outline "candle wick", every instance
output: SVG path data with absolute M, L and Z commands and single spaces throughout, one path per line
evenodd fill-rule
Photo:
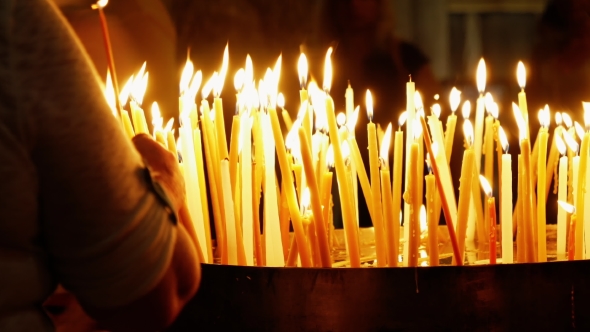
M 412 76 L 410 73 L 409 78 L 409 82 L 412 82 Z

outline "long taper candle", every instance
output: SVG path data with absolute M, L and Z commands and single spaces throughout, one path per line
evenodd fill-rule
M 547 262 L 547 256 L 546 219 L 546 199 L 544 195 L 546 188 L 546 162 L 548 133 L 548 129 L 550 118 L 549 111 L 547 108 L 539 113 L 539 119 L 541 123 L 541 127 L 537 139 L 539 142 L 537 168 L 537 248 L 537 258 L 539 262 Z
M 490 258 L 489 260 L 490 264 L 496 264 L 496 218 L 495 199 L 493 196 L 492 188 L 485 177 L 479 174 L 479 179 L 483 190 L 487 197 L 486 205 L 487 207 L 487 213 L 489 216 L 489 220 L 490 224 L 489 229 L 489 238 L 490 250 L 489 254 Z
M 460 193 L 458 205 L 457 220 L 457 238 L 460 255 L 460 261 L 463 262 L 465 250 L 465 241 L 467 229 L 467 224 L 472 193 L 471 188 L 471 184 L 473 179 L 474 167 L 475 166 L 474 159 L 475 155 L 472 147 L 473 137 L 473 128 L 469 120 L 465 120 L 464 125 L 464 130 L 466 143 L 467 143 L 462 162 L 460 183 L 459 192 Z
M 512 197 L 512 158 L 508 151 L 508 140 L 501 126 L 498 131 L 499 142 L 501 145 L 504 152 L 501 159 L 501 165 L 502 165 L 500 182 L 501 184 L 500 201 L 500 219 L 502 235 L 501 237 L 502 245 L 502 264 L 513 263 L 513 233 L 512 206 L 513 202 Z
M 566 147 L 561 136 L 556 136 L 555 139 L 556 148 L 562 156 L 559 161 L 558 180 L 558 201 L 567 202 L 567 187 L 568 165 L 568 159 L 566 155 Z M 557 260 L 566 260 L 567 219 L 567 213 L 562 209 L 558 209 L 557 222 L 557 246 L 556 250 Z

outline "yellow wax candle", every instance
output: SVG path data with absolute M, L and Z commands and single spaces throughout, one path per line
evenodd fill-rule
M 166 132 L 167 145 L 168 151 L 170 151 L 176 158 L 177 156 L 177 150 L 176 143 L 173 130 L 170 130 Z
M 225 128 L 224 115 L 223 110 L 223 106 L 222 101 L 220 97 L 214 97 L 215 122 L 215 128 L 217 140 L 217 144 L 219 153 L 220 160 L 224 159 L 229 158 Z
M 472 193 L 471 189 L 475 165 L 474 161 L 475 155 L 471 143 L 473 130 L 470 121 L 465 119 L 464 128 L 465 136 L 468 143 L 467 147 L 464 153 L 462 165 L 459 192 L 459 199 L 457 217 L 457 237 L 460 254 L 460 261 L 463 262 L 465 255 L 465 241 L 467 229 L 467 223 L 469 215 L 469 209 L 471 202 Z
M 286 244 L 290 243 L 290 224 L 288 204 L 287 199 L 285 186 L 282 186 L 281 190 L 280 199 L 280 203 L 279 214 L 282 243 Z M 283 255 L 286 261 L 288 259 L 289 252 L 289 248 L 287 245 L 283 245 Z
M 501 127 L 499 127 L 497 132 L 498 136 L 498 146 L 502 148 L 506 153 L 501 156 L 500 187 L 500 214 L 502 253 L 502 261 L 504 264 L 513 263 L 513 236 L 512 213 L 512 168 L 512 160 L 511 156 L 508 152 L 508 142 L 505 134 Z
M 355 138 L 351 134 L 348 138 L 348 142 L 351 149 L 351 155 L 358 177 L 361 187 L 369 212 L 371 219 L 374 220 L 373 215 L 373 202 L 372 191 L 371 187 L 365 167 L 361 157 L 360 150 Z
M 233 115 L 232 126 L 229 158 L 230 176 L 230 180 L 232 196 L 235 200 L 236 193 L 237 175 L 237 169 L 239 148 L 241 119 L 239 115 Z M 246 144 L 243 141 L 242 144 Z
M 448 116 L 446 125 L 445 142 L 445 150 L 447 161 L 450 163 L 451 158 L 455 132 L 457 117 L 455 113 L 460 103 L 460 98 L 461 92 L 454 87 L 453 87 L 450 93 L 450 104 L 452 113 Z
M 539 262 L 547 262 L 546 241 L 546 200 L 544 194 L 546 191 L 546 161 L 548 134 L 547 127 L 549 123 L 549 114 L 544 114 L 537 140 L 539 143 L 537 169 L 537 217 L 537 258 Z
M 428 236 L 428 240 L 429 266 L 439 266 L 438 234 L 438 221 L 435 217 L 434 204 L 434 199 L 436 192 L 436 187 L 434 175 L 430 174 L 425 176 L 426 188 L 426 204 L 427 214 Z
M 391 229 L 391 233 L 388 237 L 389 250 L 388 251 L 389 266 L 393 267 L 397 266 L 398 262 L 400 234 L 400 228 L 399 219 L 401 207 L 402 192 L 402 188 L 403 148 L 403 133 L 400 126 L 400 130 L 396 131 L 394 139 L 394 152 L 393 169 L 392 192 L 392 206 L 393 208 L 391 220 L 386 220 L 386 225 L 390 225 Z M 390 242 L 390 237 L 394 238 Z
M 397 255 L 394 238 L 393 222 L 397 219 L 393 213 L 392 198 L 391 186 L 390 182 L 389 161 L 388 155 L 391 138 L 391 122 L 385 131 L 383 140 L 380 149 L 380 154 L 381 168 L 380 172 L 381 178 L 382 193 L 381 195 L 382 199 L 383 217 L 384 215 L 383 226 L 384 255 L 387 259 L 387 263 L 386 266 L 392 266 L 392 262 L 397 262 Z
M 380 168 L 379 165 L 379 152 L 377 146 L 376 126 L 372 121 L 372 100 L 369 90 L 367 90 L 367 110 L 369 118 L 369 124 L 367 125 L 368 137 L 369 161 L 371 178 L 372 206 L 373 214 L 371 215 L 374 227 L 377 261 L 377 266 L 383 267 L 387 265 L 387 259 L 383 221 L 383 210 L 381 202 Z
M 236 220 L 234 216 L 233 200 L 231 196 L 227 194 L 223 195 L 226 221 L 226 233 L 228 253 L 228 264 L 233 265 L 238 265 L 238 251 L 243 250 L 243 246 L 240 250 L 237 241 L 238 235 L 236 228 Z M 222 160 L 220 164 L 221 165 L 222 185 L 224 192 L 225 193 L 231 193 L 229 171 L 229 160 Z
M 487 213 L 489 217 L 488 219 L 490 223 L 489 228 L 489 245 L 490 243 L 489 260 L 490 264 L 496 264 L 496 218 L 495 199 L 493 195 L 492 189 L 489 183 L 485 177 L 479 174 L 479 180 L 482 188 L 484 192 L 487 197 L 486 204 Z
M 482 143 L 483 135 L 483 131 L 485 111 L 485 101 L 484 94 L 486 82 L 486 66 L 484 61 L 482 57 L 478 65 L 476 74 L 477 88 L 480 94 L 477 100 L 476 106 L 474 142 L 474 147 L 476 168 L 475 170 L 476 174 L 479 174 L 481 167 Z M 479 195 L 479 188 L 477 188 L 477 192 Z
M 317 232 L 317 238 L 319 246 L 322 267 L 331 267 L 332 263 L 330 253 L 327 234 L 323 217 L 320 193 L 317 183 L 314 170 L 311 151 L 304 128 L 300 127 L 298 131 L 304 168 L 306 175 L 307 182 L 310 192 L 311 207 L 314 215 L 313 221 L 314 227 Z
M 494 182 L 494 147 L 493 130 L 494 118 L 488 115 L 485 120 L 485 156 L 484 173 L 486 178 L 490 184 Z
M 531 151 L 529 139 L 523 139 L 521 142 L 521 153 L 523 157 L 523 179 L 524 177 L 523 186 L 523 221 L 525 240 L 525 250 L 527 262 L 535 262 L 536 260 L 534 243 L 533 216 L 532 210 L 533 208 L 533 203 L 532 188 L 530 179 L 532 171 L 531 164 Z
M 154 133 L 154 139 L 164 147 L 167 148 L 167 144 L 162 131 L 158 130 L 157 129 Z
M 348 82 L 348 86 L 345 93 L 345 99 L 346 115 L 348 119 L 352 114 L 354 110 L 354 93 L 352 88 L 351 87 L 350 82 Z
M 242 200 L 241 211 L 242 217 L 244 249 L 246 257 L 246 263 L 249 267 L 254 265 L 254 233 L 253 210 L 253 199 L 251 198 L 253 188 L 252 173 L 251 136 L 251 117 L 245 112 L 242 116 L 241 125 L 241 135 L 242 147 L 240 155 L 241 181 L 241 187 L 240 185 Z
M 565 155 L 565 147 L 561 137 L 554 137 L 557 148 L 562 156 L 559 161 L 558 180 L 558 201 L 567 202 L 567 186 L 568 164 L 568 159 Z M 567 221 L 567 215 L 563 209 L 558 209 L 557 222 L 557 248 L 556 250 L 557 260 L 565 260 L 566 258 Z
M 518 200 L 517 203 L 516 209 L 517 215 L 516 221 L 517 231 L 517 262 L 522 263 L 526 262 L 525 237 L 525 233 L 523 217 L 523 206 L 522 202 L 518 203 Z M 517 196 L 522 198 L 523 192 L 523 185 L 524 181 L 523 168 L 523 161 L 522 154 L 518 154 L 518 181 Z
M 554 133 L 552 141 L 550 145 L 550 151 L 548 157 L 546 169 L 546 179 L 545 184 L 546 182 L 545 200 L 547 199 L 550 191 L 551 185 L 554 175 L 556 167 L 558 163 L 559 153 L 556 147 L 556 137 L 561 135 L 562 126 L 558 126 L 558 127 L 554 129 Z
M 408 267 L 414 267 L 418 265 L 418 250 L 420 233 L 419 224 L 419 212 L 421 204 L 417 203 L 417 194 L 416 192 L 418 187 L 417 182 L 420 181 L 420 177 L 418 177 L 417 168 L 419 148 L 417 142 L 411 143 L 409 170 L 408 168 L 409 178 L 409 183 L 404 197 L 406 201 L 410 206 L 410 222 L 407 226 L 409 230 L 409 234 L 408 241 L 409 245 L 408 256 Z
M 205 184 L 204 165 L 202 147 L 202 143 L 201 134 L 200 130 L 197 128 L 193 130 L 193 138 L 195 154 L 197 172 L 200 194 L 202 211 L 205 229 L 207 251 L 206 253 L 209 262 L 213 262 L 213 255 L 211 243 L 211 238 L 210 219 L 207 195 L 207 188 Z
M 406 83 L 406 112 L 407 118 L 406 125 L 406 145 L 405 149 L 406 153 L 405 160 L 405 165 L 406 169 L 409 169 L 409 153 L 407 153 L 410 149 L 413 139 L 413 122 L 416 116 L 416 111 L 414 105 L 415 83 L 411 81 L 411 75 L 410 77 L 410 81 Z M 410 221 L 410 206 L 408 202 L 404 202 L 404 211 L 403 215 L 404 225 L 409 225 Z M 403 260 L 404 266 L 408 266 L 408 246 L 409 242 L 405 240 L 403 251 Z M 409 172 L 405 172 L 405 186 L 404 190 L 408 189 Z M 404 238 L 408 240 L 409 234 L 409 227 L 404 227 Z
M 310 253 L 306 244 L 306 239 L 304 230 L 293 184 L 293 179 L 287 158 L 286 151 L 276 111 L 274 108 L 269 108 L 268 111 L 270 118 L 270 123 L 272 128 L 272 132 L 276 146 L 276 151 L 283 180 L 283 185 L 287 186 L 286 190 L 290 214 L 294 230 L 302 265 L 304 267 L 310 267 L 312 266 Z M 266 167 L 268 167 L 268 160 L 266 160 Z
M 353 204 L 346 204 L 346 202 L 354 202 L 350 181 L 346 177 L 346 171 L 341 149 L 339 133 L 334 112 L 334 104 L 332 99 L 328 92 L 331 82 L 332 71 L 330 59 L 332 48 L 330 48 L 326 56 L 325 66 L 324 89 L 326 92 L 325 107 L 330 137 L 333 147 L 337 179 L 341 194 L 342 210 L 344 228 L 347 240 L 347 248 L 351 267 L 360 267 L 360 250 L 358 240 L 358 227 L 356 222 Z
M 275 141 L 277 144 L 282 143 L 282 137 L 279 126 L 278 131 L 279 137 L 274 136 L 274 143 L 273 140 L 274 129 L 271 120 L 267 114 L 261 113 L 260 117 L 264 142 L 265 171 L 264 180 L 264 208 L 265 232 L 264 230 L 266 249 L 266 266 L 282 267 L 285 263 L 283 253 L 283 247 L 280 229 L 280 222 L 278 208 L 279 201 L 277 197 L 277 187 L 275 169 Z M 301 252 L 307 253 L 305 264 L 306 267 L 311 267 L 311 260 L 306 246 L 302 244 L 299 248 Z M 287 164 L 285 171 L 281 170 L 284 179 L 286 174 L 291 174 Z M 297 219 L 301 228 L 299 229 L 304 236 L 301 219 Z M 279 160 L 286 157 L 283 144 L 282 156 L 279 156 Z M 294 182 L 283 182 L 283 185 L 288 186 Z M 276 112 L 273 108 L 274 117 L 276 117 Z M 288 198 L 295 200 L 294 196 Z M 278 117 L 276 119 L 278 126 Z
M 580 151 L 580 155 L 577 194 L 576 210 L 575 215 L 577 216 L 575 234 L 575 259 L 579 260 L 584 258 L 584 238 L 583 234 L 584 230 L 585 206 L 585 202 L 584 195 L 586 191 L 586 178 L 587 174 L 588 152 L 590 140 L 590 132 L 586 131 L 582 140 Z
M 132 139 L 135 135 L 135 131 L 134 133 L 133 127 L 130 120 L 128 111 L 124 110 L 122 112 L 122 120 L 124 129 L 126 134 L 129 139 Z

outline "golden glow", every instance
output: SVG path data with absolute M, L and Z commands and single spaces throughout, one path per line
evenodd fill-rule
M 193 75 L 194 70 L 194 66 L 192 61 L 188 58 L 187 57 L 187 61 L 185 65 L 181 75 L 179 87 L 180 87 L 180 94 L 182 95 L 186 93 L 189 88 L 189 84 Z
M 301 207 L 304 214 L 310 210 L 310 191 L 308 187 L 306 186 L 303 190 L 301 197 Z
M 391 139 L 392 131 L 392 125 L 393 124 L 389 123 L 383 136 L 380 148 L 380 157 L 387 166 L 389 162 L 388 160 L 388 156 Z
M 563 209 L 568 213 L 570 213 L 570 214 L 575 212 L 575 207 L 572 205 L 566 202 L 562 201 L 558 201 L 559 206 Z
M 398 124 L 401 128 L 404 125 L 407 119 L 407 113 L 406 111 L 402 111 L 400 115 L 398 120 Z
M 577 153 L 579 148 L 579 146 L 578 144 L 572 136 L 567 131 L 563 131 L 562 134 L 567 146 L 573 153 Z
M 450 104 L 451 110 L 454 114 L 458 108 L 460 104 L 461 98 L 461 91 L 453 87 L 450 93 Z
M 575 120 L 574 125 L 576 133 L 581 141 L 582 141 L 585 133 L 585 131 L 581 124 L 576 121 Z
M 373 116 L 373 100 L 371 92 L 367 88 L 366 97 L 366 105 L 367 115 L 370 122 L 372 122 Z
M 358 121 L 358 116 L 360 111 L 360 107 L 358 105 L 351 114 L 347 121 L 346 125 L 349 132 L 354 132 Z M 324 111 L 324 116 L 321 118 L 325 120 L 325 113 Z
M 504 153 L 508 153 L 509 145 L 509 143 L 506 135 L 505 132 L 501 126 L 500 126 L 498 130 L 499 139 Z
M 198 91 L 202 83 L 202 72 L 203 71 L 199 70 L 193 75 L 193 77 L 189 86 L 188 94 L 187 98 L 190 98 L 189 101 L 194 102 Z
M 218 75 L 217 72 L 214 72 L 211 78 L 205 84 L 201 90 L 202 99 L 207 99 L 212 90 Z
M 134 79 L 134 75 L 131 75 L 127 82 L 124 86 L 119 95 L 119 100 L 121 104 L 122 105 L 126 105 L 129 99 L 133 85 Z
M 223 55 L 222 66 L 214 84 L 214 95 L 215 97 L 219 97 L 223 88 L 224 83 L 227 72 L 229 59 L 228 47 L 227 43 Z
M 516 122 L 519 129 L 520 136 L 520 140 L 522 140 L 526 139 L 527 135 L 527 127 L 521 111 L 517 104 L 513 102 L 512 104 L 513 112 L 515 119 Z
M 565 143 L 560 135 L 558 135 L 555 137 L 555 141 L 556 147 L 559 152 L 561 156 L 564 156 L 566 152 L 566 147 Z
M 562 124 L 563 122 L 561 112 L 556 112 L 554 118 L 555 116 L 555 122 L 557 126 L 563 125 Z
M 308 64 L 307 59 L 304 53 L 301 53 L 298 62 L 298 72 L 300 84 L 301 89 L 305 89 L 306 85 L 307 85 L 308 69 Z
M 420 232 L 422 233 L 426 231 L 427 229 L 427 217 L 426 210 L 424 205 L 421 205 L 420 210 Z M 425 257 L 424 255 L 423 257 Z
M 105 7 L 108 3 L 108 0 L 98 0 L 96 3 L 96 4 L 91 5 L 91 8 L 94 9 L 101 9 Z
M 250 85 L 253 84 L 254 80 L 253 75 L 253 64 L 250 55 L 248 54 L 246 58 L 245 69 L 245 75 L 244 82 L 246 85 Z
M 517 79 L 518 85 L 522 88 L 520 89 L 524 89 L 526 85 L 526 70 L 524 65 L 522 61 L 519 61 L 517 67 Z
M 131 92 L 131 95 L 138 105 L 142 105 L 146 89 L 147 89 L 149 74 L 148 72 L 140 71 L 140 74 L 137 75 L 134 80 L 133 85 Z M 144 67 L 141 68 L 143 69 L 146 67 L 144 62 Z
M 431 108 L 433 115 L 435 115 L 437 119 L 440 118 L 441 110 L 441 106 L 437 103 L 435 103 Z
M 324 79 L 323 88 L 326 93 L 329 93 L 331 86 L 332 76 L 332 72 L 331 55 L 333 51 L 332 47 L 330 47 L 327 52 L 326 54 L 324 68 Z
M 413 135 L 415 140 L 417 140 L 421 138 L 422 132 L 422 127 L 419 119 L 415 118 L 413 124 Z
M 330 144 L 327 150 L 326 157 L 326 163 L 328 168 L 334 168 L 334 155 L 333 148 L 332 144 Z
M 272 71 L 273 73 L 273 78 L 276 91 L 277 89 L 278 91 L 278 86 L 280 78 L 280 76 L 282 65 L 282 53 L 278 58 Z
M 473 127 L 471 123 L 467 118 L 464 122 L 463 127 L 465 138 L 466 141 L 468 146 L 470 146 L 473 144 L 474 136 Z
M 350 148 L 348 143 L 349 142 L 345 140 L 341 143 L 341 147 L 342 155 L 344 160 L 348 159 L 350 155 Z
M 163 120 L 158 103 L 154 101 L 152 104 L 151 109 L 152 119 L 152 123 L 155 131 L 156 130 L 161 130 L 163 125 Z
M 285 103 L 285 99 L 283 93 L 279 93 L 277 97 L 277 104 L 280 108 L 284 108 Z
M 414 105 L 416 110 L 418 111 L 423 110 L 424 104 L 423 106 L 422 98 L 419 92 L 420 91 L 415 91 L 414 96 Z
M 582 102 L 584 111 L 584 120 L 586 128 L 588 128 L 590 125 L 590 102 Z
M 541 126 L 546 128 L 549 127 L 550 123 L 550 113 L 549 106 L 545 104 L 545 108 L 540 110 L 538 114 L 539 120 Z
M 486 77 L 487 75 L 486 70 L 486 66 L 485 62 L 483 58 L 481 58 L 478 64 L 476 75 L 476 78 L 477 88 L 481 95 L 485 91 L 486 83 Z
M 339 112 L 336 116 L 336 120 L 339 128 L 346 124 L 346 116 L 343 112 Z
M 172 131 L 172 128 L 174 124 L 174 118 L 170 118 L 166 124 L 164 128 L 164 132 L 167 132 Z
M 562 116 L 563 122 L 568 129 L 571 128 L 571 127 L 573 124 L 572 118 L 570 117 L 568 113 L 562 112 Z
M 245 70 L 242 68 L 240 68 L 236 73 L 234 76 L 234 86 L 235 90 L 239 92 L 243 89 L 245 81 Z
M 471 104 L 469 100 L 467 100 L 463 103 L 462 110 L 462 114 L 464 119 L 468 119 L 470 117 L 471 109 Z
M 492 189 L 489 183 L 486 178 L 482 175 L 480 173 L 479 178 L 482 189 L 484 192 L 488 197 L 492 197 L 493 193 Z

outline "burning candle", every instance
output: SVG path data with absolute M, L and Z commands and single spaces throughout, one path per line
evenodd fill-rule
M 489 231 L 490 255 L 490 264 L 496 264 L 496 220 L 495 199 L 493 196 L 492 188 L 485 177 L 481 175 L 479 175 L 480 182 L 483 190 L 487 197 L 487 208 L 490 222 Z
M 301 104 L 302 104 L 307 101 L 308 101 L 309 96 L 307 90 L 306 90 L 308 74 L 308 64 L 307 59 L 304 53 L 301 53 L 298 62 L 298 70 L 300 85 L 300 100 Z
M 461 171 L 460 186 L 459 190 L 460 194 L 459 199 L 457 217 L 457 237 L 460 256 L 460 261 L 464 262 L 465 245 L 465 241 L 468 223 L 469 211 L 472 193 L 471 190 L 471 183 L 473 178 L 474 168 L 475 165 L 473 160 L 475 156 L 472 146 L 473 140 L 473 128 L 470 121 L 466 118 L 463 128 L 465 136 L 466 145 L 466 149 L 464 153 Z
M 430 173 L 425 176 L 426 190 L 426 201 L 427 217 L 428 239 L 429 266 L 439 266 L 438 238 L 437 234 L 438 232 L 438 221 L 435 215 L 434 199 L 437 192 L 436 189 L 435 179 L 434 174 Z
M 390 180 L 389 162 L 388 158 L 392 127 L 390 123 L 385 131 L 381 145 L 380 152 L 380 161 L 381 169 L 380 173 L 381 177 L 382 193 L 382 203 L 384 219 L 384 228 L 385 234 L 383 238 L 387 261 L 387 266 L 397 266 L 397 247 L 395 247 L 395 236 L 399 236 L 399 233 L 395 233 L 393 226 L 395 222 L 394 211 L 392 204 L 392 196 Z
M 523 215 L 522 224 L 524 232 L 525 244 L 525 257 L 528 262 L 534 262 L 536 259 L 534 244 L 533 217 L 532 185 L 530 179 L 532 175 L 531 160 L 531 151 L 530 142 L 527 136 L 528 128 L 518 106 L 513 103 L 513 107 L 514 115 L 520 131 L 520 139 L 521 153 L 523 160 L 523 167 L 521 175 L 523 179 L 522 187 L 523 189 L 523 199 L 521 200 L 523 211 Z
M 226 45 L 223 56 L 222 67 L 213 84 L 214 101 L 215 119 L 215 123 L 217 139 L 217 142 L 220 160 L 229 158 L 225 128 L 224 116 L 222 100 L 220 96 L 224 83 L 225 77 L 227 72 L 229 55 L 228 52 L 228 45 Z
M 568 241 L 568 260 L 575 260 L 575 240 L 576 242 L 575 234 L 575 230 L 576 224 L 577 214 L 576 210 L 574 206 L 563 201 L 558 201 L 558 203 L 562 209 L 566 212 L 571 214 L 570 221 L 570 229 Z
M 459 106 L 461 99 L 461 92 L 454 87 L 453 87 L 450 93 L 450 105 L 452 113 L 448 116 L 446 126 L 445 141 L 445 145 L 446 160 L 450 163 L 452 153 L 452 149 L 454 141 L 455 127 L 456 127 L 457 117 L 455 113 Z
M 226 223 L 226 232 L 228 256 L 228 264 L 233 265 L 238 265 L 238 250 L 239 252 L 237 238 L 238 236 L 236 228 L 236 220 L 234 215 L 234 211 L 232 197 L 226 194 L 223 196 L 225 209 Z M 222 188 L 225 193 L 231 193 L 229 167 L 229 160 L 222 160 L 220 164 L 221 166 L 221 172 Z
M 476 167 L 476 173 L 479 174 L 481 167 L 482 144 L 485 109 L 485 99 L 484 95 L 486 83 L 486 67 L 484 59 L 480 59 L 477 69 L 476 78 L 477 88 L 480 94 L 477 100 L 476 106 L 475 125 L 474 147 Z
M 502 236 L 502 262 L 505 264 L 513 262 L 513 236 L 512 213 L 512 168 L 511 170 L 512 160 L 511 156 L 508 152 L 509 147 L 507 137 L 501 126 L 499 127 L 498 134 L 500 143 L 504 152 L 501 159 L 502 170 L 501 171 L 500 213 L 500 217 Z
M 546 192 L 546 162 L 548 133 L 548 128 L 550 120 L 549 109 L 545 108 L 546 109 L 539 112 L 539 118 L 541 126 L 537 139 L 539 142 L 537 169 L 537 226 L 537 258 L 539 262 L 547 262 L 546 241 L 546 201 L 544 193 Z
M 410 154 L 407 152 L 410 151 L 414 135 L 413 130 L 415 115 L 416 111 L 414 105 L 415 83 L 411 81 L 411 75 L 410 80 L 406 84 L 406 115 L 407 119 L 406 124 L 406 145 L 405 149 L 406 153 L 405 160 L 405 166 L 407 170 L 409 170 Z M 404 201 L 404 211 L 403 215 L 404 221 L 404 238 L 409 239 L 409 229 L 408 225 L 410 224 L 410 204 L 406 201 Z M 406 267 L 408 264 L 408 241 L 405 240 L 403 252 L 403 262 Z M 410 171 L 405 171 L 405 186 L 404 190 L 407 191 L 409 183 L 409 177 Z
M 554 133 L 551 145 L 547 163 L 546 186 L 545 199 L 547 199 L 550 190 L 552 179 L 553 181 L 555 169 L 558 163 L 559 153 L 556 144 L 557 137 L 561 135 L 561 131 L 563 130 L 562 123 L 562 117 L 560 112 L 555 112 L 555 118 L 556 128 L 554 129 Z M 554 183 L 557 187 L 558 182 Z M 549 105 L 546 105 L 547 110 Z M 562 140 L 562 144 L 566 145 L 565 144 Z
M 383 267 L 387 265 L 387 256 L 385 242 L 385 237 L 383 223 L 383 210 L 381 200 L 381 192 L 379 158 L 379 153 L 377 145 L 376 125 L 372 122 L 373 113 L 372 97 L 370 91 L 367 89 L 366 98 L 366 105 L 369 122 L 367 126 L 368 138 L 369 161 L 371 178 L 372 208 L 372 215 L 371 215 L 374 226 L 377 260 L 377 265 Z
M 355 217 L 352 202 L 353 202 L 352 189 L 349 181 L 346 176 L 346 171 L 342 154 L 340 139 L 334 112 L 334 104 L 332 99 L 329 94 L 332 76 L 332 70 L 330 58 L 332 51 L 330 47 L 326 55 L 324 81 L 324 89 L 326 93 L 325 99 L 326 111 L 326 115 L 329 128 L 329 133 L 333 147 L 337 178 L 341 194 L 342 209 L 343 221 L 347 242 L 347 246 L 351 267 L 360 267 L 360 250 L 358 244 L 358 227 L 355 222 Z M 351 202 L 348 204 L 345 202 Z
M 414 136 L 410 151 L 410 161 L 407 173 L 409 173 L 409 182 L 404 198 L 410 206 L 410 222 L 407 226 L 409 230 L 408 243 L 408 266 L 413 267 L 418 266 L 418 250 L 420 234 L 419 223 L 419 211 L 421 204 L 421 197 L 417 195 L 418 181 L 421 181 L 421 176 L 418 175 L 417 169 L 417 164 L 419 161 L 419 150 L 418 142 L 420 131 L 417 125 L 417 120 L 415 120 Z
M 400 229 L 400 225 L 397 219 L 400 215 L 402 194 L 402 186 L 403 150 L 403 132 L 401 129 L 406 119 L 406 112 L 403 112 L 398 123 L 400 128 L 395 132 L 394 143 L 393 177 L 392 182 L 392 202 L 393 212 L 392 210 L 393 220 L 385 220 L 392 225 L 393 238 L 393 242 L 387 242 L 390 246 L 390 252 L 394 255 L 393 259 L 389 260 L 389 266 L 397 266 L 398 261 L 397 258 L 399 254 Z
M 567 186 L 568 164 L 568 159 L 566 155 L 566 146 L 561 136 L 554 137 L 555 145 L 561 156 L 559 160 L 558 181 L 558 201 L 567 202 Z M 567 215 L 563 209 L 558 209 L 557 222 L 557 248 L 556 250 L 557 260 L 566 260 L 567 219 Z
M 521 112 L 524 120 L 528 129 L 529 124 L 528 109 L 527 103 L 526 96 L 524 89 L 526 85 L 526 70 L 522 61 L 519 61 L 517 68 L 517 78 L 518 84 L 522 90 L 518 93 L 519 107 Z M 530 135 L 527 130 L 527 139 L 530 139 Z
M 252 194 L 252 178 L 251 131 L 252 121 L 248 111 L 242 114 L 241 129 L 240 127 L 242 146 L 240 156 L 241 178 L 241 184 L 242 206 L 241 206 L 243 230 L 244 248 L 246 259 L 247 266 L 252 266 L 254 263 L 254 242 L 253 203 L 252 199 L 248 199 Z

